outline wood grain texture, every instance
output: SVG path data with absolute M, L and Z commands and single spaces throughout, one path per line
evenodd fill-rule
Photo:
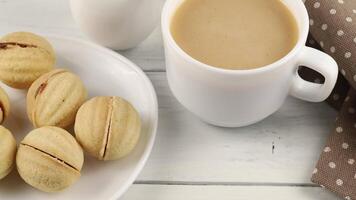
M 215 127 L 202 122 L 178 103 L 169 90 L 165 76 L 165 72 L 163 49 L 161 38 L 160 27 L 157 26 L 156 30 L 141 44 L 136 48 L 119 52 L 144 69 L 153 83 L 157 92 L 159 104 L 159 126 L 157 138 L 152 154 L 144 169 L 135 184 L 122 199 L 128 200 L 153 199 L 157 200 L 176 199 L 268 199 L 313 200 L 318 199 L 333 200 L 338 198 L 328 192 L 311 184 L 310 180 L 311 173 L 332 127 L 336 116 L 336 112 L 323 103 L 316 104 L 304 102 L 290 97 L 279 111 L 260 123 L 245 128 L 229 129 Z M 1 11 L 0 18 L 0 34 L 21 30 L 34 32 L 42 34 L 53 34 L 88 39 L 79 29 L 72 19 L 69 6 L 69 1 L 57 0 L 0 0 Z
M 317 104 L 305 102 L 290 97 L 279 111 L 263 121 L 249 127 L 232 129 L 220 128 L 205 124 L 185 109 L 172 95 L 168 87 L 165 73 L 148 73 L 156 89 L 159 103 L 159 125 L 157 138 L 153 152 L 145 168 L 138 179 L 155 181 L 159 180 L 191 182 L 209 182 L 232 183 L 238 182 L 243 183 L 249 182 L 264 183 L 276 183 L 309 184 L 312 171 L 327 137 L 333 124 L 336 114 L 327 104 L 321 103 Z
M 1 11 L 0 18 L 0 25 L 1 23 L 0 33 L 2 34 L 15 31 L 31 31 L 39 33 L 55 34 L 76 37 L 83 37 L 83 36 L 75 24 L 70 12 L 69 1 L 55 0 L 51 1 L 41 0 L 0 0 Z
M 123 197 L 122 200 L 146 200 L 150 199 L 155 200 L 180 200 L 184 199 L 191 200 L 254 200 L 260 199 L 267 200 L 334 200 L 340 199 L 333 194 L 321 188 L 315 187 L 289 187 L 267 186 L 208 186 L 164 185 L 133 185 Z

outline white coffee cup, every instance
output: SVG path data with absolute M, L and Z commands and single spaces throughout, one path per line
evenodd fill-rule
M 161 9 L 164 0 L 70 0 L 70 4 L 73 17 L 81 29 L 91 38 L 96 42 L 102 45 L 113 49 L 120 50 L 128 49 L 136 46 L 146 38 L 154 29 L 158 23 Z
M 249 125 L 257 122 L 272 114 L 280 108 L 288 94 L 306 101 L 317 102 L 325 100 L 330 94 L 336 82 L 338 73 L 338 68 L 336 62 L 328 55 L 320 51 L 305 46 L 309 29 L 309 20 L 306 8 L 301 0 L 282 0 L 291 11 L 296 19 L 299 29 L 299 38 L 297 43 L 291 52 L 279 60 L 269 65 L 255 69 L 245 70 L 230 70 L 213 67 L 198 61 L 190 56 L 181 49 L 174 40 L 171 34 L 170 29 L 171 19 L 177 8 L 184 0 L 167 0 L 162 11 L 161 22 L 164 42 L 167 74 L 168 82 L 171 90 L 180 103 L 203 120 L 214 125 L 226 127 L 239 127 Z M 306 66 L 322 74 L 325 78 L 325 82 L 322 84 L 307 82 L 300 77 L 297 72 L 299 66 Z

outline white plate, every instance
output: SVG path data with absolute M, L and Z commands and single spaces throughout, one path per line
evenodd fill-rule
M 24 183 L 15 170 L 7 177 L 0 181 L 0 199 L 12 200 L 33 199 L 40 200 L 44 199 L 59 200 L 70 200 L 74 199 L 97 200 L 116 199 L 122 195 L 133 182 L 143 167 L 151 151 L 153 145 L 156 132 L 158 117 L 158 111 L 156 95 L 151 83 L 141 69 L 125 58 L 114 52 L 94 44 L 84 41 L 54 36 L 49 36 L 48 38 L 55 49 L 57 56 L 57 65 L 70 70 L 80 76 L 88 90 L 90 97 L 101 95 L 115 95 L 123 97 L 130 101 L 139 112 L 142 120 L 142 133 L 139 142 L 134 151 L 122 160 L 102 162 L 86 156 L 85 159 L 81 177 L 73 186 L 61 192 L 49 194 L 41 192 Z M 9 94 L 11 101 L 11 113 L 4 125 L 11 130 L 19 142 L 33 128 L 27 118 L 25 100 L 26 91 L 17 90 L 1 85 Z

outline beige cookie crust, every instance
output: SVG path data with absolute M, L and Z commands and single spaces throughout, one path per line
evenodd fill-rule
M 34 82 L 29 89 L 27 96 L 27 113 L 30 120 L 33 123 L 34 127 L 51 126 L 56 126 L 64 128 L 74 123 L 76 112 L 85 100 L 87 96 L 87 91 L 82 82 L 78 76 L 64 69 L 56 69 L 43 75 Z
M 27 88 L 39 77 L 43 74 L 48 72 L 54 68 L 55 62 L 55 54 L 53 49 L 50 43 L 44 38 L 38 35 L 32 33 L 26 32 L 17 32 L 6 35 L 0 39 L 0 80 L 11 87 L 22 89 Z
M 12 170 L 15 159 L 16 151 L 16 141 L 12 134 L 9 130 L 2 126 L 0 126 L 0 175 L 0 179 L 1 179 L 8 175 L 11 171 Z
M 63 129 L 57 127 L 47 126 L 32 130 L 20 143 L 16 158 L 16 163 L 19 174 L 24 181 L 30 185 L 42 191 L 49 192 L 55 192 L 60 191 L 68 187 L 78 180 L 83 165 L 84 159 L 83 151 L 72 135 Z
M 141 129 L 141 122 L 140 117 L 137 111 L 129 102 L 122 98 L 118 97 L 94 97 L 81 106 L 77 114 L 75 125 L 75 133 L 78 141 L 88 153 L 100 160 L 114 160 L 122 158 L 131 152 L 134 148 L 139 140 Z

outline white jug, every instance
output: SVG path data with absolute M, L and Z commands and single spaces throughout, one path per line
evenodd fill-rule
M 96 42 L 104 46 L 117 50 L 122 50 L 131 48 L 136 46 L 146 38 L 154 29 L 159 21 L 161 10 L 164 0 L 70 0 L 70 4 L 73 17 L 83 31 Z

